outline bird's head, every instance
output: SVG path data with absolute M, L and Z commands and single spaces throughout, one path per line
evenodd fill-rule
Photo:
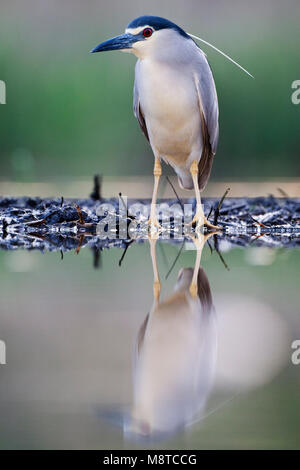
M 191 40 L 190 36 L 182 29 L 171 21 L 160 17 L 152 16 L 142 16 L 130 22 L 125 31 L 125 34 L 118 36 L 101 43 L 93 49 L 92 48 L 91 53 L 114 50 L 120 50 L 124 52 L 133 52 L 138 58 L 143 58 L 155 55 L 157 52 L 168 49 L 168 46 L 176 46 L 182 39 Z

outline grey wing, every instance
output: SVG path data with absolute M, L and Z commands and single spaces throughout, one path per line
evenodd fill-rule
M 212 166 L 214 156 L 216 152 L 218 142 L 219 132 L 218 115 L 219 117 L 218 100 L 213 75 L 211 69 L 204 53 L 203 53 L 199 47 L 199 52 L 197 64 L 194 74 L 195 83 L 198 95 L 199 108 L 201 119 L 201 129 L 203 141 L 203 149 L 199 165 L 199 170 L 198 177 L 200 190 L 204 189 L 209 178 Z
M 141 108 L 139 96 L 138 85 L 138 63 L 136 64 L 135 73 L 134 91 L 133 96 L 133 108 L 134 114 L 138 121 L 142 131 L 149 142 L 149 137 L 143 113 Z

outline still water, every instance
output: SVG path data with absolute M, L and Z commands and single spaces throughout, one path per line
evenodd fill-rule
M 98 269 L 93 268 L 93 253 L 87 246 L 78 253 L 68 251 L 61 260 L 60 252 L 45 253 L 22 250 L 0 252 L 1 309 L 0 314 L 0 339 L 6 347 L 6 364 L 0 365 L 0 448 L 45 449 L 58 448 L 77 449 L 168 448 L 173 449 L 232 448 L 300 448 L 300 366 L 293 363 L 293 342 L 300 339 L 299 272 L 300 251 L 293 249 L 257 247 L 240 248 L 226 243 L 220 246 L 227 269 L 216 252 L 201 240 L 196 247 L 192 240 L 181 246 L 164 241 L 132 243 L 119 267 L 122 250 L 115 247 L 101 252 Z M 172 267 L 180 250 L 180 256 Z

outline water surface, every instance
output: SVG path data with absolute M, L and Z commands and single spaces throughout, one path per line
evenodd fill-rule
M 292 342 L 300 338 L 299 297 L 299 251 L 295 249 L 256 247 L 241 248 L 221 242 L 222 255 L 230 270 L 226 269 L 216 252 L 204 247 L 201 260 L 203 276 L 198 287 L 205 285 L 202 301 L 194 309 L 172 299 L 182 268 L 194 268 L 196 255 L 192 242 L 186 243 L 170 275 L 165 279 L 181 246 L 159 240 L 156 247 L 158 268 L 162 284 L 161 302 L 165 302 L 155 327 L 157 344 L 145 341 L 145 319 L 153 310 L 153 274 L 149 243 L 132 243 L 119 267 L 122 249 L 114 248 L 100 252 L 99 269 L 93 268 L 93 252 L 88 248 L 82 248 L 78 255 L 73 251 L 65 253 L 62 260 L 59 252 L 44 253 L 22 250 L 0 252 L 1 309 L 0 314 L 0 339 L 6 343 L 6 365 L 0 365 L 0 448 L 61 448 L 106 449 L 151 447 L 191 449 L 214 448 L 300 448 L 300 367 L 291 363 Z M 200 325 L 190 323 L 188 308 L 206 318 L 199 331 L 200 353 L 194 333 Z M 147 346 L 148 361 L 136 354 L 136 348 L 142 336 L 141 350 Z M 151 362 L 156 353 L 166 365 L 165 372 L 158 361 L 156 369 Z M 203 308 L 203 300 L 208 288 L 211 294 L 209 308 Z M 188 386 L 188 382 L 196 381 L 199 386 Z M 148 340 L 154 334 L 148 329 Z M 164 431 L 157 433 L 156 425 Z

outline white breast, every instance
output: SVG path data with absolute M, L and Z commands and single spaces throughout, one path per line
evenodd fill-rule
M 177 65 L 164 63 L 150 59 L 143 59 L 137 65 L 139 96 L 141 108 L 144 115 L 151 144 L 154 152 L 173 165 L 183 165 L 192 153 L 198 153 L 200 159 L 202 140 L 198 97 L 192 72 L 186 68 L 182 69 Z

